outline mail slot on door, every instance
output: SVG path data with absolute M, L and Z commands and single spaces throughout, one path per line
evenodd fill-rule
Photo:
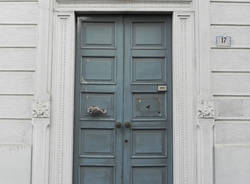
M 167 90 L 167 85 L 159 85 L 158 87 L 158 91 L 161 92 L 166 92 Z

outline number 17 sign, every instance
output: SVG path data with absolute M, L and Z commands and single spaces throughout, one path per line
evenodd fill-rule
M 216 36 L 216 46 L 225 47 L 231 47 L 231 37 L 229 36 Z

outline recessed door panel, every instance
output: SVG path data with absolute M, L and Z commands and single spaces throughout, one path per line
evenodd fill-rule
M 115 96 L 115 93 L 111 93 L 89 92 L 82 92 L 80 98 L 80 117 L 83 119 L 88 119 L 88 120 L 92 119 L 96 120 L 95 119 L 101 120 L 102 119 L 115 119 L 115 114 L 116 106 L 115 101 L 117 100 Z M 97 116 L 93 116 L 88 112 L 90 107 L 94 107 L 94 106 L 98 107 L 105 111 L 105 113 L 101 114 L 100 114 Z
M 133 74 L 132 72 L 133 78 L 133 82 L 137 82 L 137 83 L 141 82 L 143 83 L 148 82 L 146 83 L 159 82 L 165 82 L 166 80 L 165 73 L 166 75 L 165 68 L 165 58 L 158 57 L 151 57 L 153 58 L 147 57 L 134 57 L 132 60 Z
M 112 129 L 81 129 L 79 145 L 80 149 L 80 156 L 84 157 L 85 156 L 97 155 L 101 156 L 106 155 L 110 156 L 114 156 L 114 152 L 115 144 L 114 146 L 115 140 L 115 131 Z
M 161 94 L 152 92 L 150 93 L 134 93 L 133 96 L 133 103 L 132 107 L 133 113 L 133 119 L 143 119 L 148 118 L 159 119 L 163 119 L 166 117 L 165 106 L 166 105 L 165 94 Z
M 82 83 L 91 82 L 114 82 L 115 78 L 115 58 L 113 57 L 82 57 L 81 70 L 81 81 Z
M 132 178 L 132 183 L 135 184 L 166 184 L 166 172 L 165 167 L 133 167 L 132 172 L 133 177 Z
M 151 22 L 137 21 L 133 21 L 132 24 L 132 40 L 133 44 L 131 45 L 135 48 L 140 47 L 149 47 L 153 48 L 164 47 L 165 40 L 164 42 L 165 33 L 164 28 L 165 30 L 164 22 Z
M 100 167 L 92 166 L 94 167 L 89 167 L 83 166 L 85 167 L 81 167 L 80 172 L 80 183 L 83 184 L 112 184 L 116 183 L 114 181 L 115 177 L 114 168 L 112 167 Z
M 74 142 L 74 184 L 173 184 L 172 163 L 172 80 L 171 47 L 171 15 L 157 16 L 128 15 L 124 16 L 114 15 L 110 16 L 106 15 L 92 16 L 82 16 L 77 18 L 77 39 L 75 97 L 75 119 Z
M 132 133 L 133 152 L 133 156 L 157 156 L 162 155 L 160 156 L 165 156 L 165 134 L 164 130 L 155 130 L 149 129 L 151 130 L 133 130 Z
M 81 28 L 82 26 L 81 33 L 81 46 L 86 48 L 90 47 L 94 48 L 107 47 L 115 47 L 115 21 L 110 22 L 102 21 L 95 21 L 97 20 L 92 21 L 91 20 L 89 21 L 82 22 Z

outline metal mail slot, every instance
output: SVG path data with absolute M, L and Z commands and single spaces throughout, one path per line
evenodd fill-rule
M 158 91 L 163 92 L 167 91 L 167 85 L 159 85 L 158 87 Z

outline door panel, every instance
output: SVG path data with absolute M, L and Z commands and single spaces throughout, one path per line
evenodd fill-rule
M 172 183 L 172 134 L 171 121 L 172 123 L 171 110 L 172 105 L 171 80 L 171 17 L 167 16 L 127 16 L 124 20 L 125 31 L 124 64 L 125 69 L 124 76 L 124 110 L 124 122 L 130 122 L 132 126 L 125 128 L 124 135 L 125 142 L 124 147 L 124 169 L 123 173 L 125 177 L 124 180 L 126 184 L 153 184 L 161 184 Z M 158 91 L 158 87 L 168 88 L 171 90 L 165 91 Z
M 122 17 L 118 16 L 114 17 L 106 16 L 88 16 L 84 17 L 79 17 L 77 21 L 77 48 L 76 69 L 75 102 L 75 120 L 74 143 L 74 184 L 121 184 L 122 170 L 122 138 L 121 129 L 115 127 L 118 122 L 122 122 L 123 94 L 123 32 Z M 106 112 L 102 114 L 89 114 L 92 107 L 97 107 Z
M 77 47 L 76 68 L 75 103 L 74 158 L 74 184 L 172 184 L 172 103 L 171 36 L 171 16 L 137 16 L 91 16 L 77 17 Z

